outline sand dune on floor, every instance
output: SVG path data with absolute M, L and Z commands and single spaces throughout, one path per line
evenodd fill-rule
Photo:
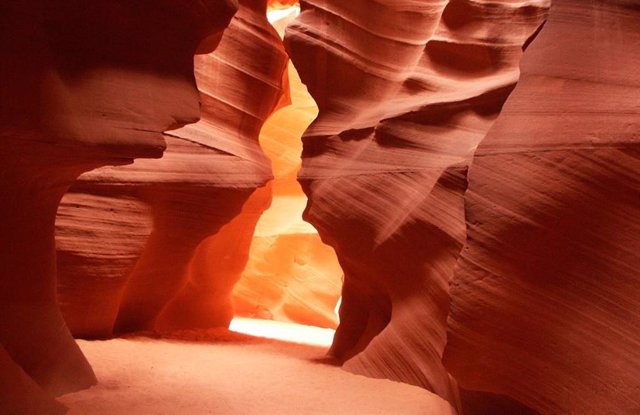
M 333 365 L 322 363 L 326 350 L 322 348 L 251 338 L 236 334 L 223 334 L 208 332 L 181 333 L 178 337 L 189 338 L 190 342 L 174 339 L 134 338 L 105 341 L 79 341 L 79 345 L 90 361 L 99 379 L 99 385 L 89 390 L 66 395 L 60 399 L 70 410 L 70 415 L 133 414 L 141 415 L 162 414 L 221 414 L 225 415 L 314 414 L 455 414 L 444 400 L 422 389 L 386 380 L 371 379 L 348 373 Z

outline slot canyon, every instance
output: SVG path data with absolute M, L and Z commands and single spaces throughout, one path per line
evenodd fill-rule
M 48 0 L 3 0 L 0 4 L 0 314 L 0 415 L 214 414 L 565 415 L 640 415 L 640 154 L 640 0 Z

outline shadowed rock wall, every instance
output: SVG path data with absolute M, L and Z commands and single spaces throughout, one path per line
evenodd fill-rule
M 547 24 L 524 55 L 521 80 L 493 128 L 479 146 L 469 172 L 469 189 L 465 197 L 468 238 L 451 288 L 452 308 L 449 320 L 449 341 L 445 355 L 446 364 L 463 388 L 507 395 L 545 414 L 632 414 L 640 412 L 640 296 L 638 292 L 640 261 L 640 226 L 638 222 L 640 199 L 640 11 L 639 2 L 554 0 Z
M 189 1 L 178 4 L 169 0 L 146 5 L 104 1 L 83 2 L 75 0 L 47 1 L 4 1 L 0 7 L 0 52 L 3 58 L 0 67 L 0 213 L 0 369 L 2 384 L 0 391 L 0 413 L 60 413 L 64 410 L 50 397 L 91 386 L 97 379 L 71 336 L 57 305 L 54 224 L 57 207 L 65 191 L 80 174 L 100 166 L 128 164 L 136 157 L 160 157 L 165 146 L 162 131 L 196 121 L 199 115 L 198 98 L 193 75 L 193 54 L 212 50 L 237 7 L 234 1 Z

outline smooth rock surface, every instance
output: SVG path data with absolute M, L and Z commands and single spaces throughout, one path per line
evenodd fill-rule
M 193 77 L 193 54 L 213 50 L 221 32 L 237 8 L 234 0 L 187 1 L 178 5 L 172 0 L 163 0 L 147 6 L 101 1 L 60 0 L 55 2 L 27 0 L 3 2 L 0 6 L 0 81 L 0 251 L 0 343 L 12 361 L 33 380 L 32 384 L 2 356 L 9 369 L 4 375 L 15 379 L 15 385 L 22 387 L 5 408 L 10 387 L 0 387 L 0 412 L 5 413 L 41 401 L 44 394 L 51 396 L 88 387 L 96 382 L 92 370 L 71 336 L 57 305 L 54 224 L 57 207 L 65 191 L 81 173 L 100 166 L 128 164 L 136 157 L 160 157 L 165 146 L 163 131 L 196 121 L 199 115 L 198 96 Z
M 0 345 L 0 384 L 2 387 L 2 393 L 0 393 L 0 408 L 3 414 L 10 415 L 34 414 L 43 415 L 59 415 L 67 413 L 67 408 L 63 406 L 42 390 L 24 370 L 14 362 L 11 356 Z
M 266 153 L 272 160 L 274 179 L 271 184 L 273 197 L 271 205 L 260 218 L 256 226 L 246 267 L 233 292 L 234 313 L 239 316 L 256 317 L 323 327 L 335 328 L 337 324 L 335 309 L 340 295 L 343 274 L 333 249 L 322 242 L 316 230 L 308 223 L 303 221 L 302 216 L 307 200 L 296 178 L 301 162 L 302 143 L 300 139 L 305 130 L 318 114 L 317 107 L 291 64 L 288 71 L 288 79 L 291 103 L 275 112 L 266 122 L 260 134 L 260 142 Z M 273 23 L 276 29 L 295 16 L 296 10 L 292 10 L 290 15 Z
M 338 367 L 321 362 L 325 350 L 320 348 L 217 334 L 193 334 L 172 340 L 136 338 L 94 342 L 81 341 L 80 345 L 96 369 L 101 384 L 90 390 L 64 396 L 61 400 L 71 409 L 69 414 L 90 415 L 135 413 L 140 415 L 170 414 L 276 415 L 285 413 L 328 415 L 343 413 L 355 414 L 408 415 L 430 414 L 435 415 L 455 415 L 454 411 L 447 402 L 433 394 L 415 387 L 385 380 L 370 379 L 345 372 Z

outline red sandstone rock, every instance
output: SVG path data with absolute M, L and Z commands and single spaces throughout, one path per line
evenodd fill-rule
M 499 114 L 500 108 L 517 80 L 522 47 L 544 19 L 549 0 L 491 3 L 462 0 L 443 2 L 389 1 L 377 2 L 374 7 L 364 1 L 302 1 L 302 15 L 289 27 L 286 44 L 292 58 L 321 113 L 305 134 L 302 170 L 298 176 L 309 199 L 305 217 L 318 228 L 323 240 L 335 248 L 345 274 L 340 325 L 331 351 L 348 370 L 377 377 L 385 377 L 426 387 L 455 404 L 457 392 L 441 362 L 446 336 L 446 321 L 449 300 L 448 287 L 465 235 L 463 200 L 467 164 L 475 148 Z
M 257 189 L 246 199 L 240 212 L 227 222 L 214 234 L 206 238 L 196 249 L 191 260 L 186 274 L 188 278 L 183 286 L 165 306 L 155 322 L 155 328 L 161 331 L 168 331 L 197 328 L 228 327 L 234 314 L 234 310 L 231 299 L 234 286 L 239 279 L 247 263 L 255 226 L 263 212 L 267 209 L 271 200 L 271 186 L 268 185 Z M 218 200 L 215 206 L 220 208 L 221 204 Z
M 68 326 L 76 337 L 93 338 L 107 338 L 112 335 L 113 325 L 118 313 L 126 279 L 139 257 L 152 230 L 152 223 L 148 205 L 134 198 L 125 196 L 117 198 L 111 193 L 101 194 L 93 189 L 87 189 L 85 194 L 79 185 L 75 185 L 73 192 L 65 195 L 58 210 L 56 221 L 56 239 L 58 264 L 58 296 L 61 310 Z
M 27 0 L 3 2 L 0 6 L 0 51 L 3 58 L 0 67 L 0 191 L 3 199 L 0 205 L 0 343 L 8 354 L 3 357 L 3 380 L 15 379 L 16 395 L 8 401 L 4 398 L 11 388 L 0 387 L 0 412 L 6 413 L 29 403 L 20 400 L 42 401 L 43 394 L 56 395 L 95 384 L 95 376 L 67 329 L 56 303 L 56 277 L 54 227 L 55 213 L 61 197 L 75 178 L 83 172 L 102 165 L 130 163 L 134 157 L 158 157 L 164 148 L 163 131 L 196 120 L 199 113 L 197 93 L 193 79 L 193 55 L 198 47 L 210 49 L 235 10 L 234 1 L 177 2 L 165 0 L 148 5 L 128 5 L 106 1 L 63 0 L 55 2 Z M 8 361 L 9 357 L 44 390 L 39 391 Z
M 210 237 L 218 232 L 239 213 L 256 188 L 265 184 L 271 177 L 270 163 L 260 148 L 257 139 L 262 124 L 278 103 L 282 89 L 282 76 L 287 58 L 278 36 L 267 22 L 265 1 L 240 1 L 241 6 L 214 54 L 196 57 L 196 73 L 202 104 L 202 121 L 169 133 L 165 155 L 161 160 L 138 160 L 130 166 L 102 168 L 82 176 L 79 182 L 65 198 L 66 212 L 88 194 L 110 198 L 115 207 L 133 199 L 149 207 L 154 227 L 143 249 L 128 243 L 129 251 L 120 250 L 124 239 L 129 239 L 129 231 L 116 234 L 107 242 L 122 265 L 117 267 L 99 262 L 101 252 L 88 250 L 65 263 L 66 267 L 60 270 L 62 283 L 59 294 L 69 321 L 78 321 L 78 315 L 94 315 L 89 322 L 94 326 L 73 326 L 74 333 L 86 336 L 102 336 L 116 331 L 124 332 L 157 328 L 175 329 L 229 324 L 230 314 L 228 294 L 239 276 L 243 256 L 239 252 L 231 263 L 220 259 L 213 269 L 205 256 L 221 254 L 216 249 L 228 250 L 236 235 L 221 236 L 221 240 L 211 241 Z M 61 225 L 60 234 L 79 233 L 84 236 L 62 247 L 62 258 L 80 250 L 82 245 L 105 243 L 89 231 L 96 225 L 80 222 L 70 217 Z M 146 223 L 138 224 L 131 220 L 139 214 L 137 207 L 128 214 L 124 212 L 113 226 L 143 235 Z M 252 203 L 253 209 L 268 207 L 271 194 L 260 192 L 261 201 Z M 77 216 L 105 216 L 90 205 L 86 212 L 78 211 Z M 252 226 L 243 225 L 241 239 L 251 238 Z M 208 238 L 207 246 L 214 251 L 205 253 L 206 247 L 198 247 Z M 107 295 L 102 302 L 85 300 Z M 86 269 L 82 276 L 74 275 L 77 269 Z M 86 280 L 81 284 L 72 281 L 80 278 Z M 135 256 L 135 265 L 129 260 Z
M 288 70 L 291 104 L 274 113 L 265 124 L 260 135 L 261 146 L 272 161 L 274 177 L 272 182 L 273 196 L 272 204 L 260 218 L 253 236 L 247 265 L 233 291 L 234 312 L 238 316 L 264 318 L 332 328 L 337 327 L 336 304 L 340 296 L 343 273 L 332 248 L 322 243 L 316 230 L 301 218 L 307 200 L 296 178 L 301 162 L 302 143 L 300 137 L 318 113 L 315 103 L 306 90 L 294 68 L 291 64 Z M 292 9 L 291 14 L 281 20 L 273 22 L 275 27 L 284 29 L 283 22 L 296 16 Z
M 547 23 L 522 60 L 522 77 L 498 121 L 476 151 L 470 171 L 466 203 L 468 238 L 451 290 L 453 302 L 449 324 L 449 341 L 445 355 L 446 365 L 464 388 L 507 395 L 544 414 L 634 414 L 640 411 L 639 277 L 640 259 L 640 227 L 636 219 L 640 214 L 640 154 L 638 150 L 640 125 L 640 10 L 636 1 L 602 1 L 554 0 Z
M 66 408 L 42 390 L 24 370 L 13 361 L 11 356 L 0 345 L 0 386 L 3 390 L 0 394 L 0 407 L 2 414 L 11 415 L 33 414 L 42 415 L 61 415 L 67 412 Z

